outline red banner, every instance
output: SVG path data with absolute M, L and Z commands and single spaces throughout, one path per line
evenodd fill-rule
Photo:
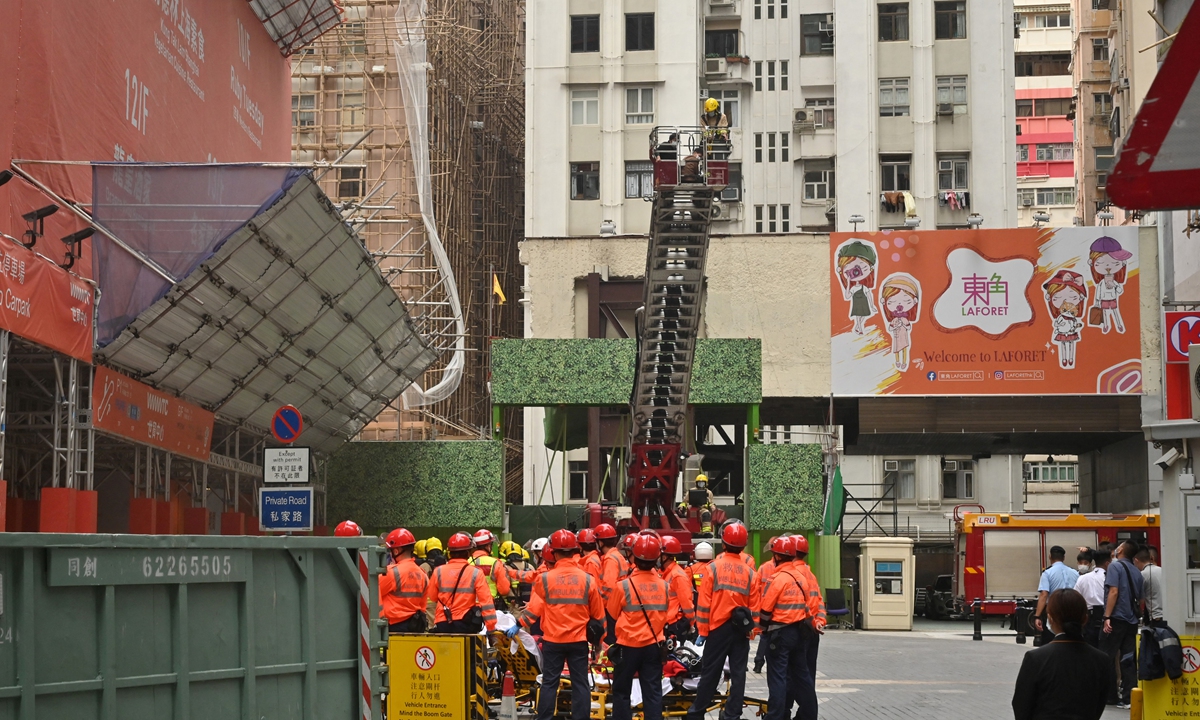
M 159 391 L 149 386 L 102 366 L 97 366 L 95 370 L 93 423 L 96 429 L 104 431 L 188 457 L 205 461 L 210 458 L 214 414 L 200 407 Z
M 44 258 L 16 243 L 0 240 L 0 326 L 23 338 L 88 363 L 92 361 L 94 293 L 91 286 Z

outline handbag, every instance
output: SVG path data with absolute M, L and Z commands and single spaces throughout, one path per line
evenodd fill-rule
M 1099 327 L 1103 325 L 1103 309 L 1097 305 L 1094 305 L 1089 308 L 1088 315 L 1088 325 L 1095 327 Z

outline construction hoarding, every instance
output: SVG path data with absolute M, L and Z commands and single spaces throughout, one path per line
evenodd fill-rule
M 102 366 L 96 366 L 94 390 L 99 394 L 95 401 L 94 424 L 97 429 L 201 461 L 209 461 L 214 422 L 213 413 Z
M 830 245 L 832 387 L 834 394 L 852 396 L 893 395 L 957 395 L 1135 394 L 1142 392 L 1137 227 L 1025 228 L 994 230 L 884 231 L 873 233 L 833 233 Z
M 0 248 L 0 327 L 26 339 L 86 362 L 92 362 L 94 294 L 89 284 L 67 272 L 49 260 L 14 242 L 1 240 Z

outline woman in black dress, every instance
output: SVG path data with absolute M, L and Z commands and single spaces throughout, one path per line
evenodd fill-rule
M 1081 594 L 1072 589 L 1058 589 L 1050 595 L 1047 603 L 1050 628 L 1056 633 L 1053 641 L 1026 654 L 1017 678 L 1012 704 L 1015 720 L 1100 720 L 1105 708 L 1105 699 L 1110 685 L 1115 682 L 1115 669 L 1106 654 L 1084 643 L 1082 632 L 1088 618 L 1088 607 Z

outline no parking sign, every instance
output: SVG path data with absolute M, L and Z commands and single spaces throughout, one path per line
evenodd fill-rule
M 303 431 L 303 419 L 299 410 L 291 405 L 284 405 L 277 410 L 272 418 L 271 429 L 272 433 L 279 442 L 290 444 L 296 440 Z

